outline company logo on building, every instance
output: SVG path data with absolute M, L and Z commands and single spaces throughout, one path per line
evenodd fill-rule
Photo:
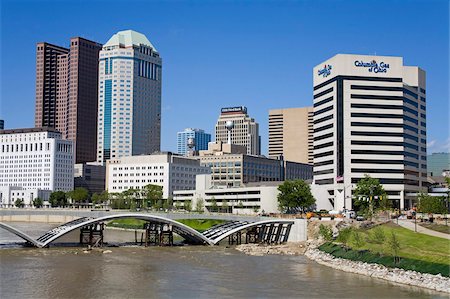
M 323 78 L 324 78 L 332 74 L 331 73 L 332 66 L 330 65 L 325 64 L 323 68 L 324 69 L 319 69 L 318 72 L 318 76 L 321 76 L 322 74 Z
M 229 107 L 223 108 L 221 109 L 221 113 L 232 113 L 236 112 L 247 113 L 247 108 L 244 106 L 240 106 L 236 107 Z
M 369 73 L 370 72 L 377 73 L 387 73 L 387 71 L 389 68 L 389 64 L 382 62 L 378 63 L 374 60 L 370 62 L 365 62 L 356 60 L 354 63 L 356 67 L 363 67 L 368 68 Z

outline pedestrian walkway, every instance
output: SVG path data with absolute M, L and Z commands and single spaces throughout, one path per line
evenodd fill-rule
M 450 240 L 450 234 L 447 234 L 428 229 L 421 226 L 417 222 L 417 232 L 420 233 L 429 235 Z M 415 231 L 415 225 L 414 220 L 398 220 L 398 225 L 399 225 L 410 230 Z M 397 221 L 393 222 L 396 223 L 396 222 Z

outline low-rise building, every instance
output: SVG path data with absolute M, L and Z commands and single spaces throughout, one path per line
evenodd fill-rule
M 209 167 L 201 166 L 199 160 L 182 156 L 168 152 L 164 152 L 148 155 L 132 156 L 124 157 L 108 160 L 106 166 L 106 189 L 110 192 L 122 192 L 131 188 L 136 189 L 141 189 L 149 184 L 159 185 L 163 187 L 163 197 L 167 198 L 171 196 L 175 190 L 190 190 L 195 188 L 195 176 L 198 174 L 208 174 L 210 171 Z
M 105 190 L 106 167 L 104 165 L 98 164 L 95 162 L 89 163 L 85 163 L 75 164 L 74 179 L 74 188 L 82 187 L 88 190 L 90 194 L 98 193 L 99 194 Z
M 15 206 L 16 200 L 20 199 L 23 203 L 24 207 L 33 207 L 33 202 L 37 197 L 43 200 L 43 204 L 47 203 L 51 192 L 50 190 L 32 189 L 27 189 L 20 187 L 9 186 L 5 187 L 0 187 L 0 208 L 10 208 Z
M 20 187 L 26 190 L 35 190 L 68 191 L 73 190 L 74 183 L 73 179 L 74 175 L 74 154 L 72 141 L 61 139 L 61 133 L 52 128 L 39 128 L 0 130 L 0 187 Z
M 192 209 L 196 209 L 196 205 L 199 200 L 203 202 L 204 210 L 212 212 L 223 212 L 237 214 L 277 213 L 279 212 L 277 196 L 279 192 L 277 188 L 283 182 L 276 182 L 264 184 L 229 188 L 213 186 L 212 182 L 211 175 L 197 175 L 196 184 L 196 189 L 192 190 L 174 191 L 173 204 L 182 208 L 187 200 L 191 203 Z
M 199 159 L 201 164 L 211 168 L 212 178 L 212 185 L 217 186 L 239 187 L 252 182 L 268 182 L 298 179 L 308 180 L 312 179 L 312 165 L 281 160 L 269 158 L 262 156 L 247 155 L 245 147 L 232 144 L 227 144 L 220 142 L 210 142 L 208 151 L 200 151 Z

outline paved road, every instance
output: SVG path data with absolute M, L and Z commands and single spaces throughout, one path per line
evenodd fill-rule
M 417 232 L 425 234 L 432 236 L 438 237 L 450 240 L 450 235 L 425 228 L 417 224 Z M 415 225 L 414 220 L 399 220 L 398 223 L 401 226 L 410 230 L 415 231 Z

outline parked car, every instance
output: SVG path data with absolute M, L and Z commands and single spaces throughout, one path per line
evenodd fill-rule
M 362 216 L 360 215 L 356 217 L 356 220 L 359 221 L 363 221 L 366 219 Z

